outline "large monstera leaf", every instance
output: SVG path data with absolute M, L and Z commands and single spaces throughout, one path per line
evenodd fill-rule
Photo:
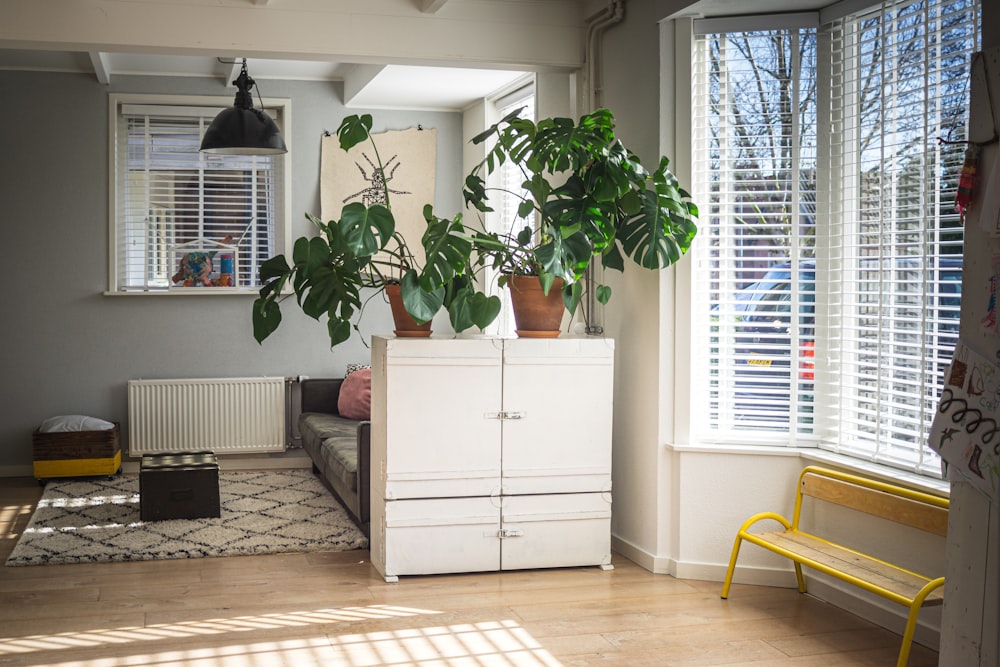
M 337 133 L 340 145 L 343 150 L 347 151 L 364 141 L 370 139 L 370 131 L 374 120 L 370 114 L 352 115 L 344 118 L 338 128 Z
M 667 168 L 668 161 L 664 157 L 653 177 L 654 189 L 641 192 L 641 204 L 638 212 L 621 223 L 617 236 L 626 255 L 639 265 L 649 269 L 660 269 L 671 265 L 680 259 L 682 254 L 688 250 L 696 232 L 696 227 L 692 218 L 698 214 L 697 207 L 688 200 L 688 194 L 677 185 L 677 180 Z
M 393 236 L 395 229 L 394 217 L 389 209 L 381 205 L 366 206 L 359 202 L 353 202 L 344 206 L 338 228 L 348 250 L 355 256 L 361 258 L 373 256 L 385 247 Z
M 425 266 L 420 278 L 420 284 L 422 288 L 429 291 L 446 285 L 457 276 L 469 271 L 469 259 L 472 247 L 471 241 L 465 236 L 460 214 L 451 220 L 434 216 L 430 205 L 426 205 L 423 211 L 427 226 L 422 239 L 422 245 L 425 255 Z
M 592 245 L 583 232 L 578 227 L 559 230 L 552 230 L 547 241 L 534 250 L 534 257 L 544 273 L 563 278 L 568 283 L 572 283 L 580 279 L 584 274 L 592 256 Z
M 592 160 L 605 154 L 614 141 L 614 121 L 612 113 L 606 109 L 600 109 L 581 118 L 578 124 L 567 118 L 550 118 L 538 122 L 533 155 L 541 170 L 551 173 L 566 171 L 579 171 Z

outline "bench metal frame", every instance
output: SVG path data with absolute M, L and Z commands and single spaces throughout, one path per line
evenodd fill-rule
M 896 667 L 906 667 L 919 612 L 924 605 L 940 605 L 943 600 L 944 577 L 928 577 L 800 530 L 799 524 L 804 496 L 809 496 L 942 536 L 947 535 L 948 499 L 876 480 L 816 466 L 808 466 L 800 474 L 792 522 L 774 512 L 758 513 L 746 520 L 736 536 L 721 596 L 724 600 L 728 597 L 741 544 L 745 540 L 793 560 L 799 591 L 805 594 L 806 588 L 802 570 L 804 565 L 910 608 Z M 781 523 L 782 530 L 751 533 L 749 528 L 766 519 Z

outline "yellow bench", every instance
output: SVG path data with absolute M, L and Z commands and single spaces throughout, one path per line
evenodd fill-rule
M 744 522 L 736 537 L 721 596 L 725 600 L 728 596 L 741 544 L 745 540 L 786 557 L 794 562 L 799 592 L 806 591 L 801 565 L 804 565 L 857 586 L 910 608 L 896 667 L 904 667 L 907 662 L 919 612 L 922 606 L 942 604 L 944 577 L 930 578 L 800 530 L 799 525 L 803 496 L 809 496 L 942 536 L 946 536 L 949 503 L 947 499 L 898 486 L 811 465 L 800 474 L 792 522 L 777 513 L 765 512 L 754 515 Z M 781 524 L 784 529 L 751 533 L 750 528 L 760 521 L 771 519 Z

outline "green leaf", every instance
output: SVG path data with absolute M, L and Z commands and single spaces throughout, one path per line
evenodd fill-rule
M 289 267 L 284 255 L 278 255 L 268 259 L 261 263 L 259 273 L 261 283 L 266 283 L 276 278 L 286 278 L 291 272 L 291 268 Z
M 465 184 L 463 191 L 463 196 L 466 204 L 472 206 L 476 209 L 482 212 L 491 212 L 494 210 L 487 204 L 488 196 L 484 179 L 475 174 L 471 174 L 466 177 Z
M 331 315 L 328 320 L 327 327 L 332 348 L 341 343 L 346 341 L 350 338 L 351 330 L 351 325 L 350 321 Z
M 671 188 L 663 184 L 663 176 L 659 175 L 656 191 L 647 190 L 642 193 L 642 205 L 639 213 L 621 224 L 618 237 L 626 254 L 639 265 L 651 269 L 660 269 L 671 265 L 680 259 L 681 255 L 688 250 L 696 232 L 695 224 L 687 215 L 688 207 L 682 202 L 670 199 Z
M 361 116 L 355 115 L 349 116 L 343 119 L 337 130 L 340 145 L 343 150 L 347 151 L 370 137 L 370 132 L 372 125 L 372 117 L 369 113 Z
M 521 246 L 526 246 L 530 244 L 533 234 L 533 230 L 530 226 L 526 226 L 519 231 L 516 237 L 516 242 Z
M 448 307 L 449 317 L 450 322 L 455 331 L 460 333 L 474 325 L 481 330 L 494 321 L 499 314 L 502 306 L 500 299 L 495 296 L 488 296 L 480 292 L 475 292 L 471 287 L 462 291 L 454 297 Z
M 440 310 L 444 303 L 445 291 L 443 287 L 428 291 L 421 288 L 416 270 L 410 269 L 403 276 L 400 284 L 403 303 L 404 307 L 417 324 L 423 324 L 433 319 L 434 315 Z
M 613 244 L 608 247 L 601 256 L 602 264 L 605 268 L 616 270 L 620 272 L 624 271 L 624 259 L 617 244 Z
M 502 302 L 498 296 L 489 296 L 480 292 L 476 292 L 470 299 L 470 313 L 474 324 L 481 330 L 485 329 L 488 326 L 497 318 L 501 311 L 502 307 Z
M 314 237 L 310 238 L 300 237 L 295 243 L 293 250 L 293 259 L 297 270 L 305 276 L 311 275 L 313 271 L 329 263 L 331 254 L 330 247 L 322 237 Z
M 534 255 L 544 273 L 563 278 L 567 283 L 573 283 L 580 279 L 584 274 L 592 256 L 592 246 L 584 233 L 578 230 L 569 236 L 564 238 L 554 232 L 549 241 L 535 249 Z
M 259 344 L 275 331 L 280 324 L 282 317 L 278 303 L 272 298 L 262 297 L 254 300 L 252 313 L 253 335 Z
M 382 205 L 374 205 L 369 208 L 358 202 L 353 202 L 344 206 L 338 228 L 350 253 L 359 258 L 371 257 L 387 246 L 395 230 L 395 222 L 390 210 Z
M 425 257 L 425 266 L 420 278 L 420 284 L 422 288 L 429 291 L 447 284 L 457 275 L 471 272 L 469 265 L 469 258 L 472 252 L 472 242 L 465 237 L 460 213 L 452 220 L 434 217 L 430 204 L 424 207 L 424 214 L 427 225 L 422 240 Z
M 569 312 L 570 316 L 574 315 L 582 297 L 583 291 L 583 285 L 579 282 L 569 284 L 565 284 L 562 291 L 562 296 L 565 308 Z
M 595 295 L 598 302 L 605 305 L 608 303 L 611 297 L 612 290 L 610 286 L 604 285 L 598 285 L 595 291 Z

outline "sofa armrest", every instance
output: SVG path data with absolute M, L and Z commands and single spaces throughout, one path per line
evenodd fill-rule
M 358 460 L 357 471 L 358 477 L 357 482 L 359 506 L 359 519 L 364 524 L 368 524 L 370 520 L 370 478 L 371 460 L 370 443 L 371 425 L 370 421 L 362 421 L 358 427 L 357 452 Z
M 339 415 L 338 407 L 338 400 L 343 378 L 316 378 L 314 379 L 306 379 L 301 382 L 301 412 L 315 412 Z

